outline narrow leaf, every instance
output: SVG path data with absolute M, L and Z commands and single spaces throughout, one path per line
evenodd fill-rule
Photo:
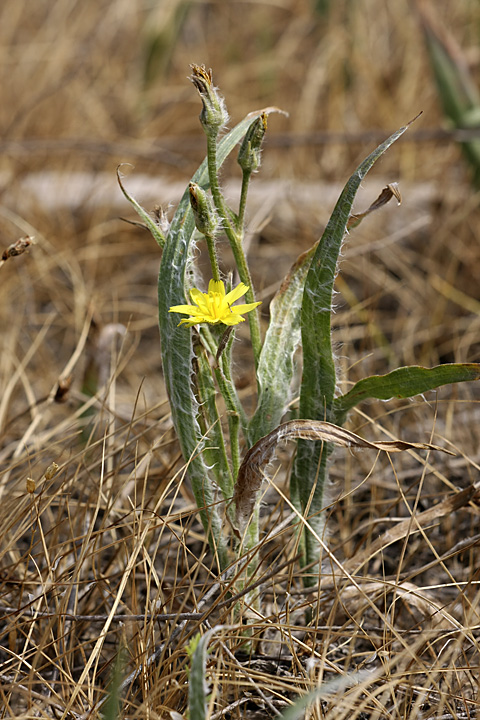
M 350 447 L 374 449 L 387 452 L 399 452 L 411 449 L 425 449 L 441 451 L 453 455 L 450 451 L 429 443 L 418 443 L 399 440 L 387 441 L 367 441 L 356 434 L 332 423 L 300 419 L 287 422 L 280 425 L 266 436 L 262 438 L 246 453 L 239 471 L 235 487 L 234 498 L 236 510 L 236 519 L 238 528 L 242 530 L 246 527 L 256 504 L 257 495 L 263 480 L 262 468 L 272 461 L 277 445 L 282 441 L 301 439 L 305 441 L 319 441 L 345 447 Z
M 332 295 L 338 260 L 353 202 L 356 194 L 361 183 L 378 158 L 408 129 L 410 123 L 393 134 L 364 160 L 349 179 L 337 203 L 313 257 L 306 280 L 302 306 L 302 342 L 304 357 L 300 412 L 301 416 L 317 419 L 329 414 L 333 400 L 336 381 L 331 334 Z
M 445 364 L 430 368 L 411 366 L 399 368 L 387 374 L 371 376 L 363 379 L 356 383 L 350 391 L 334 400 L 333 407 L 335 422 L 342 425 L 349 410 L 366 399 L 374 399 L 387 400 L 393 398 L 409 398 L 451 383 L 463 382 L 476 380 L 480 378 L 480 363 L 470 364 Z
M 301 335 L 300 313 L 305 280 L 315 247 L 304 253 L 299 257 L 285 278 L 270 305 L 270 320 L 261 353 L 257 373 L 259 393 L 256 411 L 249 424 L 248 437 L 250 445 L 279 425 L 290 400 L 292 378 L 294 369 L 293 356 L 299 344 Z
M 306 717 L 305 712 L 308 707 L 318 701 L 330 695 L 339 691 L 343 691 L 352 686 L 369 679 L 374 679 L 373 671 L 364 669 L 357 672 L 353 672 L 346 675 L 341 675 L 321 684 L 318 688 L 300 697 L 288 708 L 281 715 L 280 720 L 302 720 Z
M 150 214 L 129 194 L 123 184 L 120 172 L 121 165 L 117 167 L 117 178 L 120 189 L 126 198 L 132 205 L 145 224 L 160 247 L 163 248 L 165 243 L 165 236 L 158 224 L 154 220 Z
M 213 632 L 211 629 L 201 638 L 193 654 L 189 680 L 189 716 L 190 720 L 206 720 L 207 716 L 207 699 L 206 666 L 208 643 Z
M 336 377 L 331 335 L 331 321 L 333 288 L 338 259 L 355 195 L 363 179 L 379 157 L 408 129 L 410 123 L 390 136 L 365 159 L 349 179 L 336 205 L 314 255 L 306 278 L 301 317 L 303 356 L 303 372 L 300 399 L 300 416 L 317 420 L 333 420 L 332 407 L 336 382 Z M 324 449 L 323 444 L 307 443 L 301 440 L 298 444 L 297 453 L 291 481 L 292 497 L 303 513 L 310 502 L 310 510 L 316 521 L 321 522 L 318 513 L 322 506 L 323 486 L 325 481 L 328 446 Z M 310 553 L 307 537 L 307 556 Z M 312 489 L 315 485 L 315 490 L 312 497 Z M 315 554 L 315 547 L 310 551 Z
M 208 692 L 206 680 L 206 672 L 208 644 L 213 635 L 227 626 L 221 625 L 217 625 L 206 632 L 199 641 L 193 654 L 190 672 L 189 685 L 189 720 L 206 720 L 207 716 L 207 696 Z
M 480 105 L 480 96 L 478 90 L 470 73 L 467 58 L 451 33 L 441 25 L 436 10 L 430 3 L 416 1 L 417 8 L 426 43 L 440 96 L 446 115 L 457 125 L 461 122 L 465 113 Z

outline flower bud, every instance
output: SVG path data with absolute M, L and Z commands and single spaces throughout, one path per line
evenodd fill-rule
M 34 242 L 34 237 L 26 236 L 21 238 L 9 246 L 3 253 L 1 257 L 3 261 L 7 260 L 8 258 L 18 256 L 24 253 Z
M 225 103 L 217 88 L 213 86 L 211 69 L 207 70 L 204 65 L 200 66 L 193 64 L 190 65 L 193 74 L 190 78 L 200 95 L 203 104 L 203 108 L 200 116 L 200 120 L 207 134 L 211 131 L 218 132 L 228 121 L 228 114 L 226 110 Z
M 195 223 L 197 230 L 204 235 L 211 237 L 215 236 L 219 223 L 218 217 L 211 198 L 198 184 L 191 182 L 189 185 L 190 204 L 194 215 Z
M 260 166 L 261 147 L 267 128 L 267 117 L 266 113 L 262 113 L 249 127 L 245 135 L 239 150 L 237 161 L 244 172 L 255 172 Z

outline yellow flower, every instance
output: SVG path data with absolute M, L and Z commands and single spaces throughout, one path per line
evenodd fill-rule
M 222 323 L 228 326 L 236 325 L 246 319 L 241 315 L 249 312 L 258 306 L 260 302 L 241 304 L 234 307 L 233 303 L 248 292 L 249 287 L 241 282 L 238 286 L 228 293 L 225 292 L 225 284 L 221 281 L 210 280 L 208 289 L 208 293 L 203 293 L 194 287 L 190 292 L 190 296 L 195 305 L 180 305 L 170 307 L 169 312 L 176 312 L 192 316 L 181 321 L 179 325 L 185 324 L 188 328 L 200 323 L 218 324 Z

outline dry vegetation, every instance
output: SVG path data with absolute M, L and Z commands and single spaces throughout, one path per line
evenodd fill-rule
M 160 253 L 148 233 L 119 219 L 132 213 L 115 185 L 115 168 L 120 161 L 136 165 L 126 182 L 146 181 L 136 196 L 149 206 L 178 200 L 178 181 L 185 185 L 203 154 L 198 97 L 186 79 L 190 61 L 211 65 L 235 122 L 254 107 L 276 104 L 291 113 L 288 119 L 272 116 L 262 171 L 253 184 L 251 264 L 265 306 L 294 257 L 318 238 L 340 184 L 373 144 L 423 110 L 422 118 L 371 173 L 357 204 L 366 206 L 386 182 L 399 181 L 405 202 L 365 221 L 346 245 L 335 319 L 342 382 L 403 365 L 477 361 L 480 347 L 480 211 L 457 145 L 435 135 L 443 124 L 413 7 L 405 0 L 340 0 L 322 14 L 327 3 L 287 0 L 270 3 L 108 0 L 3 0 L 0 8 L 1 250 L 26 234 L 37 244 L 1 265 L 0 693 L 2 717 L 99 717 L 118 648 L 125 646 L 121 711 L 128 718 L 165 718 L 186 708 L 188 639 L 216 624 L 236 624 L 236 577 L 220 578 L 205 542 L 172 428 L 162 380 L 156 322 L 156 276 Z M 329 509 L 329 548 L 317 590 L 304 592 L 283 471 L 290 453 L 284 454 L 264 498 L 261 580 L 262 616 L 241 608 L 258 641 L 251 656 L 243 655 L 238 629 L 219 630 L 208 661 L 212 718 L 274 718 L 290 700 L 325 681 L 367 668 L 369 675 L 326 696 L 311 711 L 314 718 L 470 718 L 479 717 L 480 631 L 479 503 L 475 492 L 480 460 L 479 386 L 451 386 L 408 402 L 369 404 L 354 416 L 351 428 L 367 437 L 430 440 L 454 449 L 456 457 L 396 456 L 393 461 L 364 454 L 338 453 Z M 475 70 L 480 10 L 477 2 L 438 1 L 438 14 L 468 52 Z M 237 368 L 247 400 L 253 389 L 248 343 L 237 342 Z

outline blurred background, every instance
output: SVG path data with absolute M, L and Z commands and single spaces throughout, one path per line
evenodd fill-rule
M 191 2 L 176 0 L 132 0 L 35 2 L 5 0 L 1 7 L 2 169 L 19 172 L 23 163 L 31 171 L 65 165 L 67 161 L 99 170 L 130 157 L 137 169 L 185 178 L 197 161 L 202 155 L 201 132 L 197 119 L 198 99 L 186 79 L 191 61 L 213 68 L 215 81 L 224 92 L 233 122 L 260 105 L 279 105 L 289 113 L 289 119 L 274 119 L 269 133 L 276 151 L 268 153 L 268 172 L 314 180 L 340 178 L 368 145 L 368 131 L 394 129 L 423 110 L 424 116 L 414 129 L 418 132 L 442 127 L 442 115 L 418 12 L 426 3 L 401 0 L 393 4 L 379 0 L 278 0 L 274 2 Z M 476 2 L 441 0 L 430 5 L 438 24 L 446 28 L 462 47 L 474 73 L 477 69 L 479 12 Z M 434 141 L 412 147 L 402 148 L 401 159 L 392 157 L 390 164 L 410 179 L 437 180 L 455 163 L 458 154 L 446 143 L 437 157 Z
M 475 141 L 460 147 L 458 129 L 474 125 L 479 58 L 480 5 L 473 1 L 300 0 L 192 2 L 176 0 L 37 0 L 3 0 L 0 9 L 0 192 L 0 239 L 4 249 L 22 235 L 34 236 L 35 243 L 24 256 L 10 259 L 2 269 L 3 385 L 9 388 L 2 405 L 3 421 L 29 411 L 67 376 L 75 393 L 94 392 L 109 374 L 100 337 L 104 329 L 123 341 L 119 387 L 130 411 L 140 388 L 147 406 L 163 400 L 156 314 L 156 281 L 160 252 L 147 232 L 120 219 L 135 219 L 116 182 L 116 167 L 123 162 L 126 186 L 147 209 L 175 204 L 204 154 L 204 138 L 198 119 L 201 103 L 188 77 L 192 61 L 209 66 L 230 110 L 231 127 L 253 109 L 274 104 L 289 115 L 271 114 L 261 170 L 252 183 L 249 217 L 250 250 L 256 285 L 267 320 L 269 299 L 296 256 L 318 239 L 344 182 L 362 159 L 391 132 L 423 113 L 373 170 L 358 195 L 356 210 L 364 210 L 387 182 L 399 182 L 403 205 L 388 207 L 365 220 L 348 241 L 338 285 L 340 292 L 335 323 L 350 379 L 372 372 L 385 372 L 400 364 L 478 360 L 479 314 L 478 282 L 479 252 Z M 239 175 L 232 160 L 221 176 L 234 199 Z

